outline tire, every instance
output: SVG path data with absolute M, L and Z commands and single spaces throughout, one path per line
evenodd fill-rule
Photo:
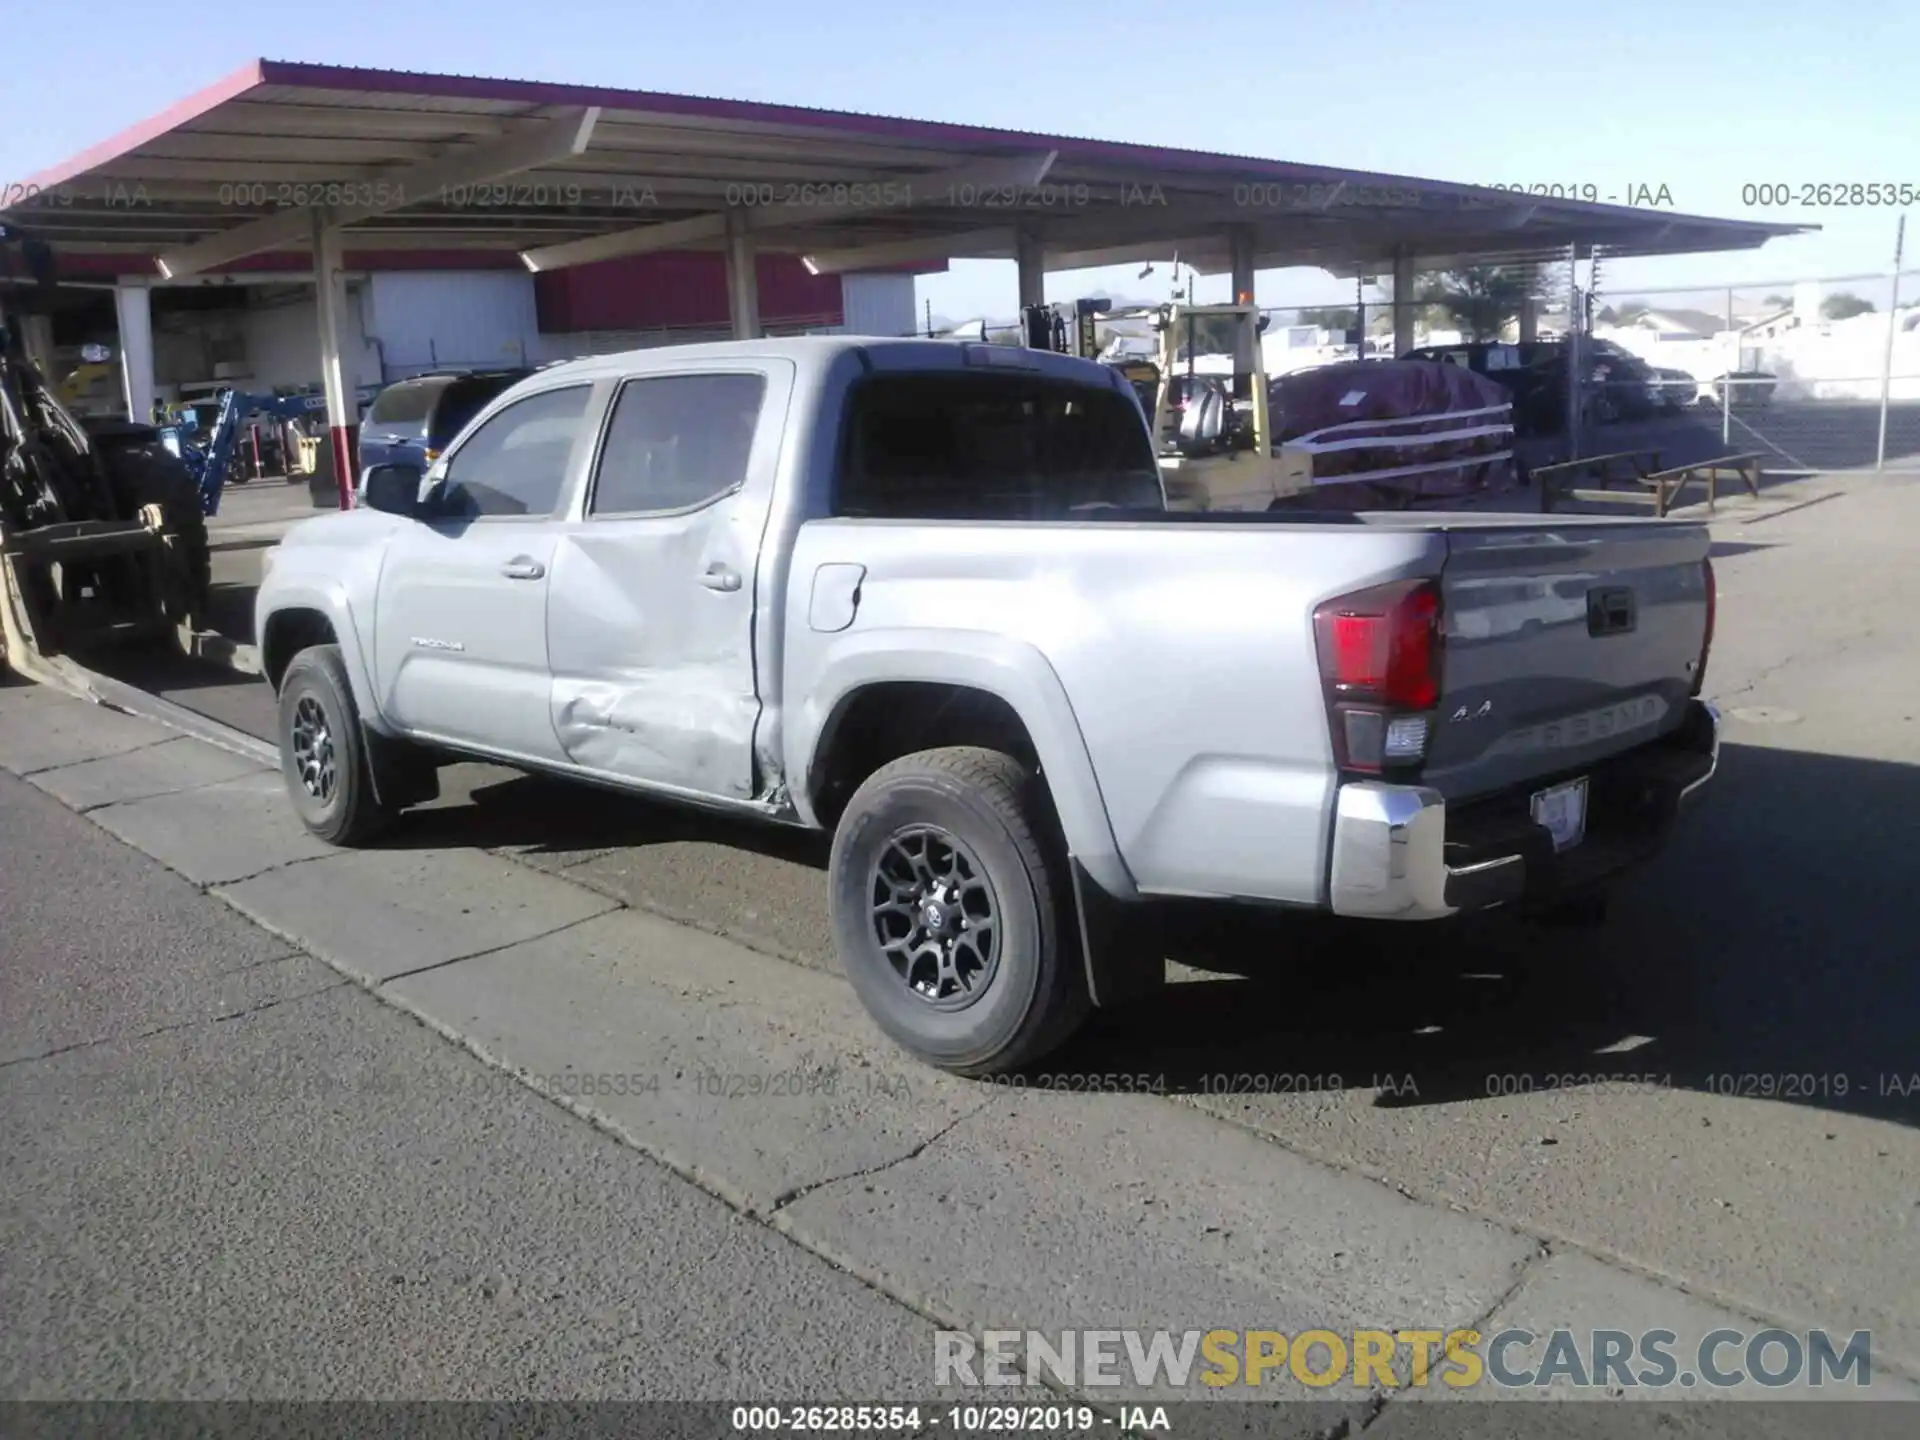
M 128 425 L 124 431 L 103 431 L 94 436 L 125 517 L 132 518 L 144 505 L 159 504 L 167 527 L 176 537 L 172 582 L 168 587 L 170 611 L 168 618 L 186 629 L 199 629 L 204 625 L 210 588 L 210 545 L 198 484 L 187 467 L 160 444 L 150 427 Z
M 389 825 L 398 811 L 377 801 L 371 775 L 368 751 L 339 647 L 327 644 L 300 651 L 289 665 L 281 682 L 276 732 L 283 776 L 296 812 L 309 832 L 334 845 L 350 848 L 364 844 Z
M 1039 778 L 1010 755 L 977 747 L 952 747 L 912 753 L 875 771 L 852 796 L 835 830 L 829 872 L 830 908 L 837 951 L 856 992 L 881 1028 L 902 1047 L 928 1064 L 960 1075 L 981 1076 L 1018 1069 L 1057 1049 L 1079 1028 L 1092 1008 L 1073 928 L 1067 861 Z M 924 931 L 924 882 L 929 875 L 959 878 L 961 896 L 942 907 L 944 938 L 910 954 L 905 946 Z M 994 921 L 989 942 L 978 940 L 989 913 Z M 881 931 L 903 947 L 889 955 Z M 891 892 L 896 909 L 882 910 L 877 903 Z

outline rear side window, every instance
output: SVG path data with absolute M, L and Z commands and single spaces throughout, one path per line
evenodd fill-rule
M 596 475 L 589 513 L 605 515 L 674 511 L 701 505 L 744 483 L 766 386 L 762 375 L 717 373 L 643 378 L 626 381 L 617 395 Z
M 448 382 L 401 381 L 379 392 L 367 416 L 366 424 L 387 430 L 408 430 L 422 432 L 436 400 Z
M 1132 397 L 1115 390 L 1024 375 L 944 374 L 875 376 L 858 384 L 850 398 L 835 499 L 835 513 L 849 517 L 975 520 L 1046 520 L 1109 507 L 1160 509 L 1164 506 L 1157 465 L 1140 408 Z
M 442 515 L 470 519 L 494 516 L 549 516 L 556 510 L 574 445 L 582 430 L 591 387 L 581 385 L 542 392 L 506 406 L 486 420 L 449 460 L 441 502 Z
M 456 437 L 465 426 L 488 402 L 515 383 L 516 376 L 458 381 L 446 387 L 432 416 L 430 440 L 437 447 L 443 447 Z

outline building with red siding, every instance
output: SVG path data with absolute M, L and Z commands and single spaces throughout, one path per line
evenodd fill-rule
M 513 252 L 347 251 L 348 333 L 343 349 L 351 384 L 364 395 L 395 379 L 429 370 L 534 364 L 631 348 L 729 338 L 730 332 L 724 256 L 713 252 L 662 252 L 531 274 Z M 279 253 L 250 257 L 190 283 L 155 288 L 152 303 L 156 391 L 164 399 L 178 399 L 182 388 L 234 382 L 254 389 L 317 384 L 314 299 L 304 255 Z M 870 274 L 814 275 L 794 255 L 766 254 L 757 259 L 761 315 L 769 334 L 828 333 L 907 334 L 917 329 L 914 274 L 944 268 L 938 264 Z M 127 262 L 83 253 L 62 259 L 61 303 L 54 314 L 53 343 L 62 371 L 78 365 L 81 346 L 116 341 L 112 286 Z

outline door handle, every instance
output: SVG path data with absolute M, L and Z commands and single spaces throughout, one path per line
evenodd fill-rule
M 517 556 L 503 565 L 501 573 L 508 578 L 519 580 L 536 580 L 544 576 L 546 566 L 528 556 Z
M 700 578 L 701 583 L 709 589 L 725 592 L 732 592 L 741 589 L 742 580 L 739 574 L 721 563 L 715 562 Z

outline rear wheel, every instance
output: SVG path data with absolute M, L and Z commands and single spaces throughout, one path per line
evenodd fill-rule
M 1076 948 L 1070 944 L 1072 914 L 1064 851 L 1054 838 L 1050 811 L 1038 776 L 1008 754 L 976 747 L 948 747 L 906 756 L 873 773 L 851 798 L 835 832 L 830 870 L 831 914 L 837 949 L 855 990 L 883 1031 L 926 1063 L 960 1074 L 985 1075 L 1020 1068 L 1061 1046 L 1083 1023 L 1091 1004 Z
M 388 825 L 398 811 L 376 797 L 369 756 L 339 646 L 325 644 L 302 651 L 290 662 L 281 684 L 278 713 L 278 739 L 283 777 L 297 813 L 309 832 L 333 844 L 351 848 L 367 842 Z

